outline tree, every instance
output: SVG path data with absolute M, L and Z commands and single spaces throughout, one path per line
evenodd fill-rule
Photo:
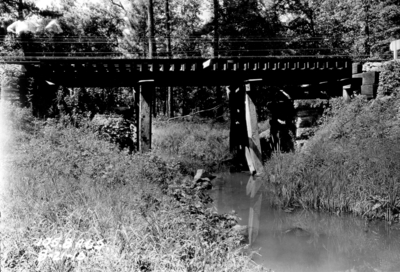
M 32 15 L 38 15 L 42 17 L 58 17 L 62 15 L 53 9 L 42 9 L 38 8 L 34 2 L 25 0 L 2 0 L 0 4 L 0 14 L 2 14 L 0 17 L 3 19 L 24 20 Z
M 220 54 L 224 56 L 255 56 L 276 55 L 281 53 L 277 49 L 282 45 L 274 38 L 280 33 L 281 27 L 278 17 L 274 10 L 265 6 L 259 5 L 258 1 L 243 1 L 225 0 L 221 9 L 221 26 L 220 33 L 221 37 L 220 46 Z
M 148 0 L 148 5 L 147 9 L 148 13 L 148 29 L 149 35 L 148 33 L 149 41 L 149 57 L 150 59 L 154 57 L 156 54 L 155 34 L 155 30 L 154 13 L 153 0 Z
M 396 0 L 387 0 L 385 1 L 381 1 L 377 6 L 376 10 L 378 14 L 376 17 L 378 18 L 377 22 L 373 31 L 376 37 L 371 44 L 371 48 L 372 52 L 376 52 L 377 54 L 391 57 L 391 53 L 388 46 L 391 41 L 398 39 L 400 39 L 400 1 Z

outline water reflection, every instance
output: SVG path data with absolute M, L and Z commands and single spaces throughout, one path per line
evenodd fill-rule
M 400 271 L 400 231 L 398 227 L 390 227 L 382 222 L 372 222 L 367 224 L 363 219 L 346 216 L 337 216 L 329 214 L 301 211 L 289 213 L 269 207 L 269 197 L 263 193 L 262 181 L 258 178 L 254 178 L 244 173 L 238 174 L 222 174 L 214 182 L 214 187 L 210 194 L 214 201 L 215 206 L 220 213 L 226 213 L 234 210 L 241 219 L 238 224 L 247 226 L 248 236 L 248 241 L 252 249 L 258 250 L 260 256 L 256 255 L 253 260 L 277 272 L 306 271 L 355 271 Z

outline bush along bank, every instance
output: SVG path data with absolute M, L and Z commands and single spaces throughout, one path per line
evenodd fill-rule
M 399 220 L 400 208 L 400 97 L 399 89 L 400 83 L 399 76 L 400 64 L 397 60 L 383 65 L 377 99 L 368 101 L 364 96 L 356 96 L 348 103 L 339 98 L 330 101 L 330 107 L 325 113 L 322 124 L 311 139 L 303 148 L 301 152 L 285 154 L 275 154 L 266 164 L 266 185 L 273 196 L 273 203 L 285 207 L 326 210 L 338 213 L 347 212 L 370 218 L 378 218 L 393 222 Z
M 217 215 L 207 207 L 208 198 L 204 192 L 210 185 L 205 177 L 194 180 L 181 174 L 183 166 L 171 159 L 165 160 L 154 154 L 132 154 L 121 152 L 113 145 L 101 139 L 89 129 L 62 125 L 53 120 L 44 124 L 32 118 L 16 118 L 30 114 L 18 114 L 13 117 L 15 122 L 27 122 L 31 124 L 12 124 L 13 136 L 7 165 L 9 182 L 3 187 L 1 213 L 2 268 L 6 271 L 211 271 L 256 271 L 260 269 L 245 256 L 240 245 L 241 236 L 231 229 L 236 221 L 234 215 Z M 26 127 L 35 127 L 33 131 L 19 130 Z
M 171 157 L 178 161 L 188 169 L 194 169 L 203 168 L 211 172 L 215 172 L 229 167 L 228 163 L 231 156 L 229 149 L 229 128 L 227 123 L 211 123 L 206 119 L 199 119 L 198 122 L 176 121 L 167 122 L 160 120 L 154 121 L 153 132 L 153 148 L 157 154 Z

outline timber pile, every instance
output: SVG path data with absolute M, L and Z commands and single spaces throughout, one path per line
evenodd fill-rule
M 379 75 L 385 62 L 367 62 L 362 65 L 359 63 L 353 63 L 353 69 L 352 73 L 353 83 L 350 85 L 344 87 L 348 91 L 350 95 L 354 93 L 364 95 L 371 99 L 376 98 L 379 81 Z
M 295 114 L 296 136 L 296 148 L 301 148 L 308 140 L 314 133 L 314 128 L 317 123 L 318 119 L 322 116 L 324 110 L 328 104 L 328 100 L 324 99 L 315 99 L 313 100 L 295 100 L 294 103 Z

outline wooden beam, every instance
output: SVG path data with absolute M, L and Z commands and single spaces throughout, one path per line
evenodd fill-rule
M 246 147 L 246 157 L 250 170 L 252 174 L 260 174 L 264 172 L 262 161 L 262 156 L 261 147 L 258 129 L 258 122 L 257 118 L 256 107 L 253 101 L 250 96 L 249 92 L 251 91 L 251 84 L 247 82 L 246 86 L 245 101 L 245 109 L 246 123 L 248 138 L 248 147 Z
M 139 152 L 146 152 L 150 151 L 151 147 L 152 135 L 152 106 L 153 94 L 155 89 L 154 84 L 154 80 L 144 80 L 139 82 L 139 91 L 137 94 L 138 107 L 137 108 L 137 143 Z
M 245 109 L 245 94 L 244 87 L 238 86 L 230 86 L 226 88 L 229 100 L 230 116 L 230 151 L 233 156 L 235 161 L 239 164 L 246 165 L 245 156 L 245 149 L 248 145 L 246 128 Z

